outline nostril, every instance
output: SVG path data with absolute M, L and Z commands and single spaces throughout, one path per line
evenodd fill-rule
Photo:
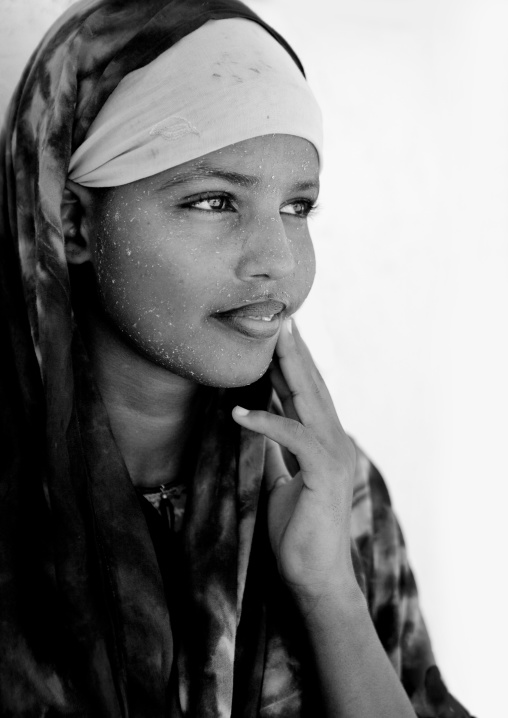
M 258 277 L 273 279 L 281 278 L 295 271 L 296 264 L 291 243 L 288 237 L 283 223 L 279 215 L 266 217 L 262 223 L 258 217 L 255 229 L 244 241 L 238 265 L 238 276 L 243 279 Z

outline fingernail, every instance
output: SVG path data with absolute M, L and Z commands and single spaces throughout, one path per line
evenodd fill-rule
M 237 415 L 241 416 L 245 416 L 249 414 L 250 413 L 249 410 L 240 406 L 235 406 L 234 411 Z
M 292 322 L 292 318 L 289 318 L 285 320 L 286 322 L 286 326 L 289 333 L 292 334 L 293 328 Z

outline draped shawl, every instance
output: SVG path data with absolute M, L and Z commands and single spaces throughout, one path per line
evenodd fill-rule
M 236 402 L 251 408 L 268 406 L 271 391 L 266 379 L 241 391 L 212 391 L 201 434 L 195 446 L 197 465 L 191 478 L 182 544 L 184 570 L 174 585 L 186 610 L 170 617 L 155 551 L 139 501 L 116 445 L 73 315 L 60 214 L 60 205 L 70 156 L 110 93 L 127 73 L 140 67 L 210 19 L 244 17 L 264 26 L 302 66 L 288 45 L 247 8 L 234 0 L 82 0 L 63 15 L 42 41 L 29 62 L 10 105 L 0 143 L 0 329 L 2 340 L 0 383 L 2 438 L 0 497 L 0 712 L 3 717 L 158 718 L 183 714 L 195 718 L 212 717 L 299 716 L 303 710 L 318 715 L 310 669 L 306 667 L 303 633 L 276 571 L 267 542 L 263 493 L 264 439 L 235 425 L 230 416 Z M 383 644 L 421 716 L 444 716 L 452 701 L 436 671 L 400 535 L 382 481 L 365 457 L 358 462 L 353 513 L 354 553 L 358 575 Z

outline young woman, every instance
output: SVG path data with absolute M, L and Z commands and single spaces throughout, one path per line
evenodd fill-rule
M 291 317 L 310 292 L 315 267 L 307 220 L 317 200 L 322 149 L 320 114 L 297 58 L 281 37 L 236 0 L 84 0 L 61 18 L 34 54 L 11 104 L 2 138 L 1 232 L 3 469 L 0 489 L 1 601 L 0 696 L 1 716 L 160 717 L 257 716 L 436 717 L 469 715 L 446 691 L 434 661 L 399 529 L 381 476 L 343 431 L 328 392 Z

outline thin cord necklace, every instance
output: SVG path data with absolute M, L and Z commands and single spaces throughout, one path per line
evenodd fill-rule
M 185 500 L 185 487 L 181 484 L 175 484 L 174 481 L 161 484 L 158 488 L 152 487 L 137 487 L 137 489 L 150 503 L 159 513 L 164 524 L 167 529 L 174 531 L 176 527 L 175 507 L 173 501 L 177 500 L 183 497 Z

